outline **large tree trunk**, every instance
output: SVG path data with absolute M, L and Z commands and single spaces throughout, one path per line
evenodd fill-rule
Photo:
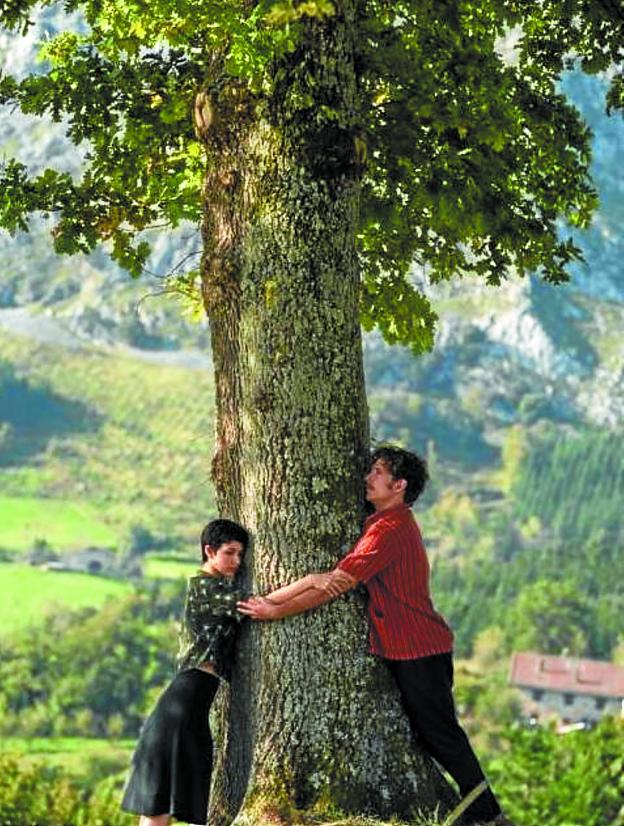
M 242 520 L 255 539 L 247 563 L 254 590 L 262 593 L 311 571 L 331 569 L 361 531 L 362 481 L 368 437 L 358 304 L 359 286 L 355 239 L 360 174 L 353 131 L 338 120 L 334 128 L 315 124 L 313 113 L 320 102 L 344 116 L 356 110 L 351 3 L 344 3 L 330 22 L 309 24 L 305 42 L 289 60 L 270 103 L 262 108 L 234 90 L 222 93 L 206 136 L 208 158 L 204 231 L 203 290 L 211 325 L 217 393 L 217 449 L 213 470 L 221 514 Z M 244 631 L 231 689 L 229 725 L 223 737 L 212 801 L 211 823 L 227 822 L 240 812 L 240 819 L 289 821 L 295 809 L 328 814 L 338 811 L 404 816 L 416 808 L 431 809 L 448 793 L 437 772 L 415 747 L 387 672 L 367 654 L 366 623 L 360 594 L 355 593 L 311 613 L 272 624 L 254 625 Z M 310 94 L 316 99 L 307 113 L 292 109 L 293 95 Z

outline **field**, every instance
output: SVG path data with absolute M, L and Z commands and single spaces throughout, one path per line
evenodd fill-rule
M 119 545 L 133 526 L 143 526 L 159 537 L 170 537 L 173 543 L 194 543 L 198 527 L 215 514 L 214 497 L 209 478 L 212 453 L 214 396 L 212 375 L 208 370 L 169 366 L 133 358 L 125 353 L 91 346 L 73 350 L 0 333 L 0 547 L 12 551 L 23 550 L 34 538 L 44 539 L 58 552 L 83 543 Z
M 78 780 L 93 781 L 122 771 L 128 766 L 135 741 L 69 737 L 62 738 L 46 737 L 20 738 L 16 737 L 3 737 L 0 743 L 0 751 L 19 755 L 21 762 L 40 762 L 50 766 L 61 768 L 63 772 Z
M 86 501 L 66 502 L 50 499 L 39 499 L 32 497 L 14 497 L 0 496 L 0 548 L 22 551 L 30 550 L 37 539 L 44 538 L 53 547 L 60 550 L 68 550 L 82 548 L 90 545 L 107 546 L 116 546 L 119 537 L 112 526 L 105 524 L 95 506 Z
M 148 555 L 143 562 L 143 571 L 145 577 L 155 579 L 173 579 L 186 578 L 194 573 L 194 571 L 199 565 L 199 547 L 197 547 L 197 552 L 190 551 L 185 559 L 170 556 Z
M 46 571 L 26 565 L 10 563 L 0 563 L 0 590 L 3 595 L 2 608 L 0 614 L 1 634 L 5 635 L 41 619 L 45 612 L 46 607 L 60 604 L 72 609 L 88 606 L 98 606 L 104 603 L 106 599 L 126 594 L 132 590 L 131 584 L 118 580 L 78 573 Z

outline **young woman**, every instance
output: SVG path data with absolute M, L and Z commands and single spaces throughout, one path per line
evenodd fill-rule
M 141 815 L 138 826 L 168 826 L 172 817 L 190 824 L 206 824 L 213 747 L 209 724 L 209 711 L 221 679 L 229 679 L 239 621 L 244 617 L 235 610 L 241 594 L 235 579 L 248 543 L 248 532 L 236 523 L 219 518 L 205 526 L 201 536 L 202 564 L 196 575 L 190 578 L 181 630 L 176 676 L 161 696 L 142 729 L 132 761 L 130 777 L 122 800 L 122 810 Z

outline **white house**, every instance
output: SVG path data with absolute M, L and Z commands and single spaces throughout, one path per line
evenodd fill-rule
M 95 574 L 114 575 L 118 567 L 118 557 L 113 549 L 100 547 L 90 547 L 75 551 L 69 551 L 60 556 L 58 560 L 45 563 L 44 567 L 49 570 L 71 571 Z

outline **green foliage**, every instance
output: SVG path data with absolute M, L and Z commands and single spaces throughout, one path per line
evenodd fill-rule
M 433 333 L 437 317 L 428 300 L 410 284 L 398 277 L 393 283 L 380 272 L 378 277 L 366 279 L 362 288 L 361 307 L 361 323 L 365 330 L 371 331 L 375 326 L 379 328 L 386 342 L 390 344 L 408 343 L 415 354 L 424 352 L 433 348 Z M 362 238 L 363 243 L 366 237 L 365 233 Z
M 473 563 L 481 557 L 490 558 L 494 540 L 491 534 L 483 529 L 482 517 L 476 504 L 466 492 L 461 492 L 452 487 L 447 487 L 438 493 L 433 504 L 423 515 L 421 521 L 423 530 L 438 552 L 444 556 L 456 557 L 461 556 Z
M 624 492 L 622 470 L 624 463 L 620 440 L 614 433 L 589 431 L 570 436 L 544 429 L 532 435 L 518 426 L 509 429 L 503 446 L 503 466 L 495 478 L 508 494 L 508 499 L 492 500 L 492 507 L 480 506 L 474 483 L 463 496 L 448 488 L 422 517 L 425 530 L 435 538 L 444 558 L 435 559 L 434 576 L 437 597 L 456 627 L 459 652 L 467 653 L 476 635 L 485 628 L 497 625 L 505 629 L 506 650 L 528 648 L 556 654 L 566 647 L 570 652 L 609 659 L 618 640 L 624 588 L 618 575 L 622 550 L 621 503 Z M 459 559 L 449 558 L 461 551 Z
M 172 674 L 172 663 L 177 637 L 174 619 L 181 614 L 184 582 L 167 587 L 153 587 L 148 591 L 106 604 L 100 609 L 85 609 L 74 614 L 60 610 L 49 613 L 44 625 L 39 624 L 1 640 L 0 703 L 4 709 L 3 729 L 5 734 L 95 736 L 136 736 L 151 689 L 165 684 Z
M 603 533 L 573 546 L 559 540 L 523 547 L 517 535 L 505 538 L 504 533 L 495 531 L 493 545 L 497 552 L 488 558 L 438 559 L 433 564 L 433 577 L 436 600 L 456 629 L 456 647 L 460 654 L 467 655 L 478 632 L 492 626 L 501 626 L 505 633 L 507 651 L 526 646 L 546 646 L 552 650 L 568 647 L 597 658 L 609 659 L 620 634 L 622 601 L 624 597 L 624 582 L 614 574 L 620 567 L 621 545 Z M 508 517 L 503 513 L 500 518 L 506 522 Z
M 49 826 L 65 826 L 74 822 L 80 803 L 79 790 L 69 782 L 60 771 L 48 768 L 41 765 L 26 767 L 12 756 L 0 754 L 0 821 L 6 826 L 35 826 L 40 823 Z
M 563 736 L 557 735 L 551 729 L 526 730 L 518 728 L 507 731 L 508 751 L 488 765 L 488 774 L 495 788 L 500 791 L 505 810 L 514 821 L 524 826 L 622 826 L 624 819 L 622 803 L 624 799 L 624 726 L 622 720 L 605 718 L 591 731 L 573 732 Z
M 121 812 L 119 808 L 123 776 L 119 774 L 94 784 L 85 791 L 61 768 L 51 767 L 41 762 L 34 762 L 9 754 L 0 754 L 0 822 L 5 826 L 131 826 L 135 819 L 132 815 Z
M 87 26 L 80 32 L 65 32 L 44 46 L 45 71 L 18 81 L 4 74 L 0 80 L 0 102 L 32 114 L 67 120 L 70 140 L 90 146 L 81 180 L 51 169 L 31 178 L 23 164 L 9 159 L 0 170 L 0 224 L 12 232 L 26 228 L 29 213 L 55 214 L 54 242 L 57 252 L 74 253 L 105 245 L 113 259 L 135 276 L 140 275 L 150 248 L 143 231 L 157 223 L 172 227 L 201 218 L 204 149 L 192 126 L 192 113 L 199 93 L 209 115 L 228 118 L 234 130 L 243 112 L 258 125 L 283 105 L 282 126 L 300 117 L 315 124 L 314 146 L 325 147 L 338 132 L 343 133 L 363 174 L 360 224 L 356 240 L 363 269 L 362 318 L 366 328 L 376 324 L 389 341 L 409 344 L 417 353 L 431 346 L 435 316 L 426 300 L 408 284 L 407 273 L 414 259 L 427 267 L 434 281 L 463 273 L 498 285 L 511 273 L 537 271 L 552 283 L 567 280 L 567 266 L 582 255 L 571 239 L 557 237 L 561 218 L 573 226 L 587 226 L 597 198 L 589 179 L 589 133 L 579 114 L 556 89 L 557 80 L 575 54 L 587 72 L 598 72 L 621 60 L 622 18 L 607 5 L 557 1 L 517 4 L 359 1 L 356 11 L 348 2 L 264 0 L 250 7 L 236 0 L 196 4 L 186 0 L 133 3 L 122 0 L 76 0 L 70 7 L 82 11 Z M 344 15 L 350 22 L 359 87 L 357 98 L 343 112 L 318 93 L 318 79 L 291 69 L 304 63 L 310 33 Z M 0 19 L 7 26 L 24 31 L 33 4 L 3 0 Z M 512 60 L 504 61 L 498 43 L 514 25 L 523 29 Z M 621 74 L 616 73 L 608 101 L 611 108 L 620 101 Z
M 507 659 L 498 648 L 498 662 L 483 665 L 477 656 L 468 661 L 456 660 L 454 693 L 462 724 L 467 730 L 471 739 L 476 741 L 478 753 L 496 753 L 501 746 L 501 730 L 517 721 L 521 713 L 521 699 L 518 692 L 508 686 Z M 488 628 L 479 637 L 488 632 Z
M 136 822 L 136 817 L 121 811 L 120 807 L 125 773 L 119 773 L 98 782 L 94 781 L 86 790 L 81 789 L 72 778 L 58 769 L 52 769 L 41 763 L 30 763 L 11 755 L 0 755 L 0 822 L 5 826 L 130 826 Z M 345 826 L 402 826 L 397 820 L 388 825 L 371 817 L 344 816 L 341 812 L 332 822 Z M 439 826 L 444 822 L 434 816 L 420 815 L 411 821 L 412 826 Z M 320 818 L 315 819 L 319 826 L 329 826 Z
M 44 764 L 49 768 L 60 770 L 78 786 L 83 792 L 91 790 L 102 780 L 125 771 L 128 766 L 135 743 L 135 739 L 122 741 L 107 739 L 48 737 L 32 738 L 2 737 L 0 752 L 14 756 L 24 767 L 36 764 Z
M 506 729 L 504 737 L 506 749 L 487 765 L 488 775 L 510 817 L 521 826 L 622 826 L 624 813 L 621 806 L 624 789 L 622 766 L 624 758 L 622 721 L 606 717 L 595 729 L 559 736 L 549 729 L 526 730 L 518 727 Z M 119 811 L 123 774 L 90 784 L 86 795 L 76 781 L 56 769 L 3 754 L 0 758 L 0 821 L 8 826 L 29 826 L 44 823 L 49 826 L 129 826 L 133 818 Z M 361 818 L 346 818 L 339 821 L 344 826 L 384 826 L 380 822 Z M 419 826 L 433 826 L 439 820 L 423 817 L 416 820 Z
M 526 454 L 526 430 L 520 426 L 516 425 L 509 428 L 505 435 L 501 453 L 502 464 L 500 481 L 501 489 L 507 494 L 509 494 L 518 475 Z
M 101 781 L 93 788 L 78 813 L 75 826 L 133 826 L 136 822 L 136 817 L 120 810 L 120 802 L 123 792 L 123 786 L 126 772 L 117 775 Z
M 575 114 L 554 91 L 554 82 L 562 63 L 556 59 L 561 43 L 553 37 L 551 59 L 529 68 L 525 42 L 520 46 L 517 66 L 505 65 L 495 48 L 497 35 L 502 36 L 509 20 L 487 4 L 438 5 L 402 3 L 397 24 L 393 9 L 376 9 L 366 22 L 372 48 L 364 58 L 370 62 L 371 106 L 367 113 L 372 157 L 365 183 L 363 250 L 366 273 L 397 271 L 401 276 L 414 258 L 432 268 L 435 280 L 459 273 L 475 273 L 496 284 L 514 267 L 522 273 L 542 267 L 548 280 L 564 280 L 565 265 L 579 254 L 570 242 L 558 242 L 551 221 L 560 210 L 579 223 L 586 223 L 595 198 L 580 169 L 588 155 L 587 135 Z M 566 186 L 554 189 L 549 175 L 561 173 L 575 191 L 575 202 L 564 206 Z M 566 137 L 558 146 L 554 134 Z M 517 9 L 521 17 L 529 10 Z
M 514 513 L 523 520 L 535 516 L 557 534 L 576 542 L 583 542 L 591 534 L 603 530 L 617 535 L 621 528 L 621 503 L 624 496 L 624 442 L 618 433 L 591 430 L 571 436 L 551 431 L 534 440 L 512 487 Z
M 148 551 L 158 548 L 161 543 L 159 539 L 154 536 L 151 531 L 140 525 L 133 525 L 130 529 L 125 545 L 124 552 L 130 556 L 136 556 L 144 554 Z
M 523 589 L 515 602 L 510 609 L 506 625 L 510 640 L 516 649 L 536 651 L 546 654 L 559 654 L 566 651 L 573 655 L 581 656 L 586 653 L 587 639 L 584 627 L 587 623 L 587 615 L 592 613 L 587 598 L 579 594 L 577 583 L 569 580 L 560 581 L 538 580 Z

